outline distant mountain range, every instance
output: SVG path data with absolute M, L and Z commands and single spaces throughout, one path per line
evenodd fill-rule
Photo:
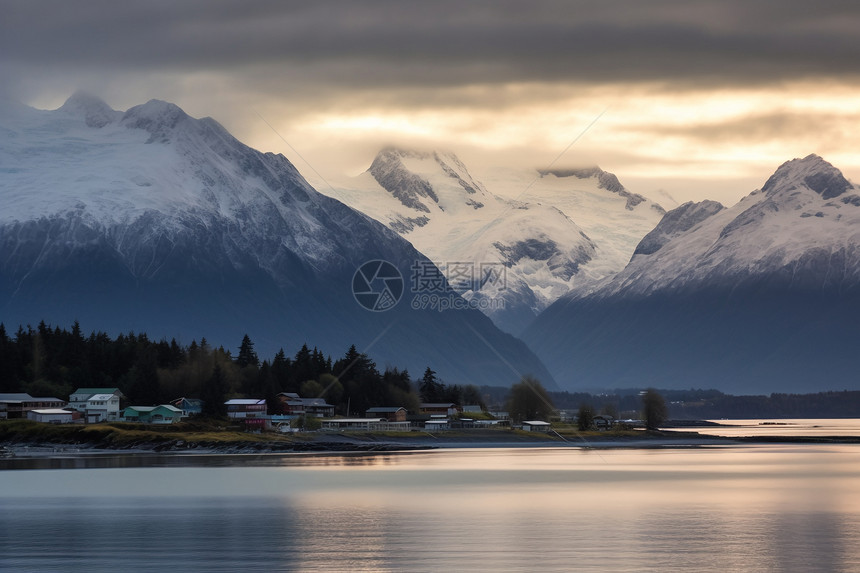
M 860 189 L 818 155 L 786 162 L 762 186 L 729 209 L 713 201 L 683 204 L 666 213 L 659 205 L 624 188 L 615 176 L 598 168 L 533 171 L 496 170 L 480 182 L 454 154 L 387 148 L 378 154 L 366 172 L 319 194 L 282 155 L 257 152 L 238 141 L 213 119 L 193 119 L 175 105 L 155 100 L 120 113 L 97 98 L 78 92 L 58 110 L 46 111 L 0 101 L 0 320 L 10 330 L 40 321 L 117 332 L 134 330 L 187 342 L 205 335 L 212 344 L 235 348 L 247 332 L 263 356 L 307 342 L 335 355 L 353 344 L 385 366 L 407 367 L 416 375 L 429 365 L 448 383 L 506 386 L 524 374 L 533 374 L 550 387 L 591 389 L 632 387 L 713 388 L 732 393 L 809 392 L 858 387 L 856 348 L 860 338 Z M 456 310 L 441 311 L 422 297 L 428 284 Z M 498 328 L 521 334 L 529 346 Z
M 552 387 L 552 378 L 532 352 L 520 341 L 500 331 L 487 317 L 475 310 L 445 311 L 411 308 L 410 274 L 416 265 L 435 270 L 431 262 L 392 230 L 336 200 L 317 193 L 282 155 L 257 152 L 238 141 L 213 119 L 193 119 L 173 104 L 155 100 L 120 113 L 96 98 L 78 92 L 58 110 L 44 111 L 9 102 L 0 102 L 0 321 L 10 330 L 42 320 L 67 326 L 77 319 L 85 330 L 144 331 L 154 337 L 176 337 L 186 344 L 205 335 L 211 344 L 235 348 L 247 332 L 263 357 L 308 343 L 336 355 L 353 344 L 376 359 L 380 366 L 407 367 L 416 376 L 429 365 L 448 383 L 505 385 L 530 372 Z M 386 288 L 386 277 L 368 276 L 363 287 L 355 282 L 358 267 L 371 260 L 391 261 L 403 278 L 402 289 L 385 292 L 404 298 L 387 312 L 371 312 L 360 306 L 354 290 Z
M 665 211 L 658 205 L 625 189 L 615 176 L 598 168 L 515 173 L 491 190 L 473 176 L 457 155 L 445 152 L 422 152 L 389 147 L 379 152 L 366 172 L 331 189 L 321 190 L 391 227 L 437 264 L 471 301 L 505 330 L 518 335 L 551 302 L 585 284 L 622 270 L 638 241 L 656 225 Z M 503 280 L 496 280 L 499 269 L 504 273 Z
M 612 387 L 715 388 L 732 393 L 795 392 L 858 388 L 860 367 L 857 349 L 860 338 L 860 189 L 844 178 L 840 171 L 816 155 L 785 163 L 758 189 L 728 209 L 712 201 L 684 204 L 668 213 L 639 243 L 629 264 L 619 273 L 586 290 L 564 296 L 546 310 L 524 333 L 524 339 L 538 352 L 562 387 L 599 388 Z

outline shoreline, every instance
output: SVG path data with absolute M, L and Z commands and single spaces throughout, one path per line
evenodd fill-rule
M 668 431 L 636 432 L 640 435 L 604 433 L 570 434 L 565 436 L 546 434 L 533 435 L 493 431 L 476 433 L 450 431 L 411 436 L 390 436 L 383 433 L 350 432 L 304 435 L 297 439 L 250 439 L 246 441 L 222 442 L 171 440 L 123 444 L 81 443 L 73 444 L 56 442 L 7 440 L 0 442 L 0 470 L 6 460 L 92 458 L 118 456 L 139 456 L 258 455 L 323 454 L 339 455 L 385 453 L 404 453 L 447 449 L 528 448 L 625 449 L 687 448 L 727 446 L 790 444 L 860 444 L 860 436 L 754 436 L 722 437 L 696 433 Z

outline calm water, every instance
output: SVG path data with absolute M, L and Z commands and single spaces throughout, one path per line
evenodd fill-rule
M 523 571 L 860 571 L 860 445 L 802 445 L 633 450 L 584 450 L 575 448 L 439 450 L 404 454 L 333 456 L 237 456 L 133 458 L 137 467 L 0 471 L 0 571 L 100 571 L 168 569 L 178 571 L 460 571 L 464 570 Z M 123 465 L 129 458 L 115 458 L 101 466 Z
M 740 419 L 736 420 L 710 420 L 720 424 L 720 427 L 689 428 L 677 429 L 681 431 L 694 431 L 704 434 L 727 437 L 754 436 L 860 436 L 860 419 L 774 419 L 770 420 L 752 419 Z

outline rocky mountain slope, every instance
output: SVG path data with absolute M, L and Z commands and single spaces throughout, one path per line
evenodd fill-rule
M 682 388 L 711 387 L 738 393 L 797 391 L 856 388 L 859 363 L 855 349 L 860 336 L 860 190 L 822 158 L 812 155 L 784 163 L 761 187 L 728 209 L 712 201 L 685 204 L 668 213 L 656 228 L 642 239 L 625 269 L 586 292 L 573 293 L 550 306 L 523 335 L 564 386 L 599 387 L 657 386 Z
M 507 197 L 492 191 L 470 173 L 466 166 L 452 153 L 426 152 L 390 148 L 380 151 L 366 172 L 325 192 L 389 226 L 416 246 L 440 267 L 463 294 L 505 330 L 517 334 L 542 310 L 561 296 L 583 285 L 622 269 L 638 240 L 658 222 L 663 210 L 643 197 L 625 190 L 614 176 L 597 168 L 540 174 L 540 185 L 528 185 L 523 176 L 538 177 L 537 173 L 518 172 L 508 179 L 495 181 L 494 187 L 510 193 Z M 589 222 L 589 231 L 577 223 L 581 217 Z M 531 187 L 541 189 L 541 193 L 525 193 Z
M 449 383 L 510 383 L 521 373 L 532 373 L 552 384 L 551 377 L 523 343 L 499 331 L 483 314 L 472 310 L 442 312 L 411 308 L 408 280 L 416 261 L 432 266 L 427 259 L 391 230 L 334 199 L 317 193 L 283 156 L 255 151 L 238 141 L 213 119 L 193 119 L 175 105 L 155 100 L 120 113 L 94 97 L 78 93 L 57 110 L 44 111 L 5 101 L 0 106 L 0 319 L 12 332 L 20 324 L 81 322 L 82 327 L 112 331 L 145 331 L 152 336 L 176 337 L 185 343 L 205 335 L 212 344 L 235 347 L 247 331 L 263 356 L 307 342 L 335 355 L 354 344 L 381 363 L 407 367 L 417 374 L 430 364 Z M 404 278 L 404 300 L 386 312 L 371 312 L 359 306 L 352 292 L 354 273 L 364 262 L 377 259 L 392 262 Z

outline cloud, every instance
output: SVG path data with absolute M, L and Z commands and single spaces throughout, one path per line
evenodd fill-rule
M 856 75 L 860 52 L 855 30 L 860 29 L 860 9 L 854 3 L 787 0 L 779 3 L 732 0 L 709 6 L 685 1 L 531 2 L 421 2 L 360 1 L 300 3 L 273 1 L 230 2 L 199 0 L 177 3 L 158 0 L 143 3 L 36 1 L 7 4 L 0 29 L 0 58 L 20 70 L 100 70 L 108 72 L 199 71 L 242 73 L 242 68 L 264 68 L 271 74 L 305 77 L 314 84 L 357 88 L 447 86 L 528 82 L 655 82 L 744 84 L 829 75 Z
M 846 126 L 860 125 L 860 114 L 812 113 L 786 112 L 770 112 L 749 115 L 718 122 L 704 122 L 680 126 L 653 125 L 637 127 L 637 130 L 654 134 L 663 137 L 676 136 L 710 144 L 738 143 L 755 144 L 792 139 L 806 136 L 811 133 L 822 139 L 835 139 L 843 140 L 847 135 L 844 130 Z
M 365 165 L 383 139 L 482 152 L 530 166 L 547 164 L 607 105 L 610 111 L 562 161 L 594 160 L 623 177 L 627 170 L 638 177 L 729 173 L 733 164 L 742 176 L 785 160 L 789 154 L 837 153 L 850 160 L 857 145 L 856 126 L 860 112 L 854 96 L 860 83 L 859 5 L 855 1 L 731 0 L 704 3 L 685 0 L 526 1 L 444 0 L 420 2 L 350 0 L 307 2 L 275 0 L 149 0 L 145 2 L 38 0 L 0 2 L 0 90 L 38 107 L 56 107 L 78 87 L 100 95 L 116 109 L 125 109 L 154 97 L 174 101 L 194 116 L 211 115 L 251 146 L 289 152 L 257 115 L 263 115 L 322 172 L 349 157 L 350 167 Z M 782 105 L 784 99 L 805 100 L 802 105 Z M 839 98 L 828 95 L 837 85 Z

